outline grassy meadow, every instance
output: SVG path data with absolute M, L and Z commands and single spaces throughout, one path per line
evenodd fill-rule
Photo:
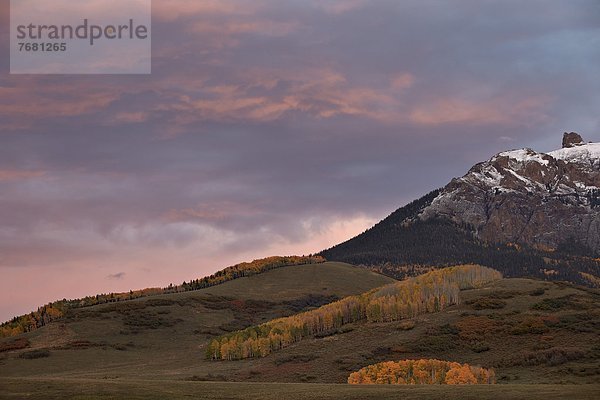
M 191 382 L 152 380 L 127 380 L 21 379 L 0 378 L 0 399 L 25 399 L 37 400 L 54 399 L 77 400 L 105 400 L 114 399 L 147 400 L 177 399 L 229 400 L 332 400 L 336 399 L 355 400 L 381 400 L 392 399 L 415 400 L 485 400 L 489 399 L 516 400 L 562 400 L 567 398 L 581 400 L 596 400 L 600 395 L 599 386 L 587 385 L 516 385 L 438 386 L 388 386 L 380 385 L 358 386 L 338 384 L 229 383 L 215 382 Z

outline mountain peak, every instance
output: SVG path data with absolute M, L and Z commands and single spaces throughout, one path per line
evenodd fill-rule
M 501 152 L 487 161 L 477 164 L 465 175 L 450 182 L 420 215 L 423 220 L 444 217 L 458 224 L 471 226 L 478 238 L 486 242 L 521 243 L 554 250 L 571 238 L 600 254 L 600 143 L 586 143 L 576 132 L 564 133 L 563 148 L 546 153 L 537 152 L 527 148 Z
M 562 148 L 569 148 L 585 144 L 584 140 L 583 139 L 578 133 L 574 132 L 565 132 L 563 136 L 562 144 Z
M 596 260 L 578 261 L 576 267 L 566 263 L 559 267 L 558 259 L 566 255 L 600 257 L 600 143 L 585 143 L 577 133 L 565 134 L 565 144 L 571 146 L 548 152 L 538 152 L 529 148 L 516 149 L 498 153 L 490 159 L 476 164 L 462 177 L 455 178 L 445 186 L 398 210 L 366 232 L 323 253 L 328 259 L 342 260 L 365 265 L 375 265 L 387 273 L 396 273 L 399 278 L 425 267 L 469 263 L 490 265 L 514 276 L 534 276 L 545 279 L 567 280 L 588 285 L 599 286 Z

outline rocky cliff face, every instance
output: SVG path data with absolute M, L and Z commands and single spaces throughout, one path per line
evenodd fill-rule
M 467 224 L 473 227 L 478 238 L 488 242 L 523 243 L 542 249 L 554 249 L 562 243 L 576 241 L 600 253 L 600 143 L 585 143 L 578 134 L 571 132 L 564 135 L 562 149 L 546 153 L 539 153 L 529 149 L 524 149 L 502 152 L 485 162 L 475 165 L 465 176 L 452 180 L 429 205 L 418 216 L 422 221 L 437 217 L 446 217 L 459 224 Z

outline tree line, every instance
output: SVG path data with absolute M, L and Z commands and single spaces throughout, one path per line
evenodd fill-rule
M 450 305 L 460 303 L 459 290 L 477 287 L 502 277 L 499 272 L 489 268 L 475 265 L 463 265 L 433 271 L 420 276 L 380 287 L 359 295 L 348 297 L 313 310 L 288 317 L 276 319 L 258 326 L 251 327 L 216 338 L 209 343 L 206 349 L 206 358 L 214 360 L 233 360 L 256 357 L 264 357 L 273 352 L 309 337 L 334 333 L 344 325 L 364 320 L 369 323 L 394 321 L 406 318 L 411 318 L 423 313 L 440 311 Z
M 367 366 L 351 374 L 348 379 L 348 384 L 400 384 L 404 385 L 417 384 L 492 384 L 496 383 L 494 370 L 454 362 L 431 359 L 389 361 Z
M 49 303 L 28 314 L 16 317 L 0 325 L 0 337 L 8 337 L 35 330 L 50 322 L 64 317 L 68 310 L 108 303 L 123 301 L 156 295 L 183 292 L 201 289 L 221 284 L 239 278 L 259 274 L 274 269 L 287 266 L 321 263 L 325 262 L 323 256 L 275 256 L 237 264 L 219 271 L 209 276 L 187 282 L 185 281 L 180 285 L 170 285 L 164 288 L 149 288 L 127 292 L 103 294 L 70 300 L 64 299 Z
M 587 278 L 585 274 L 597 276 L 600 263 L 584 246 L 568 240 L 558 246 L 555 251 L 544 251 L 524 245 L 516 245 L 508 243 L 486 243 L 477 238 L 473 227 L 466 224 L 457 224 L 445 218 L 434 218 L 423 221 L 418 218 L 419 213 L 437 197 L 439 189 L 395 211 L 386 218 L 356 237 L 319 253 L 331 261 L 340 261 L 372 268 L 386 275 L 399 279 L 406 278 L 411 267 L 417 270 L 430 267 L 443 267 L 462 264 L 474 264 L 485 265 L 498 270 L 506 277 L 530 277 L 546 280 L 561 280 L 594 287 L 595 282 Z

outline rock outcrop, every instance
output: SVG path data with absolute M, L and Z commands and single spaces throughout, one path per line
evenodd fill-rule
M 581 136 L 578 134 L 574 132 L 570 132 L 570 133 L 565 132 L 563 136 L 562 144 L 562 148 L 570 148 L 576 146 L 585 144 Z

